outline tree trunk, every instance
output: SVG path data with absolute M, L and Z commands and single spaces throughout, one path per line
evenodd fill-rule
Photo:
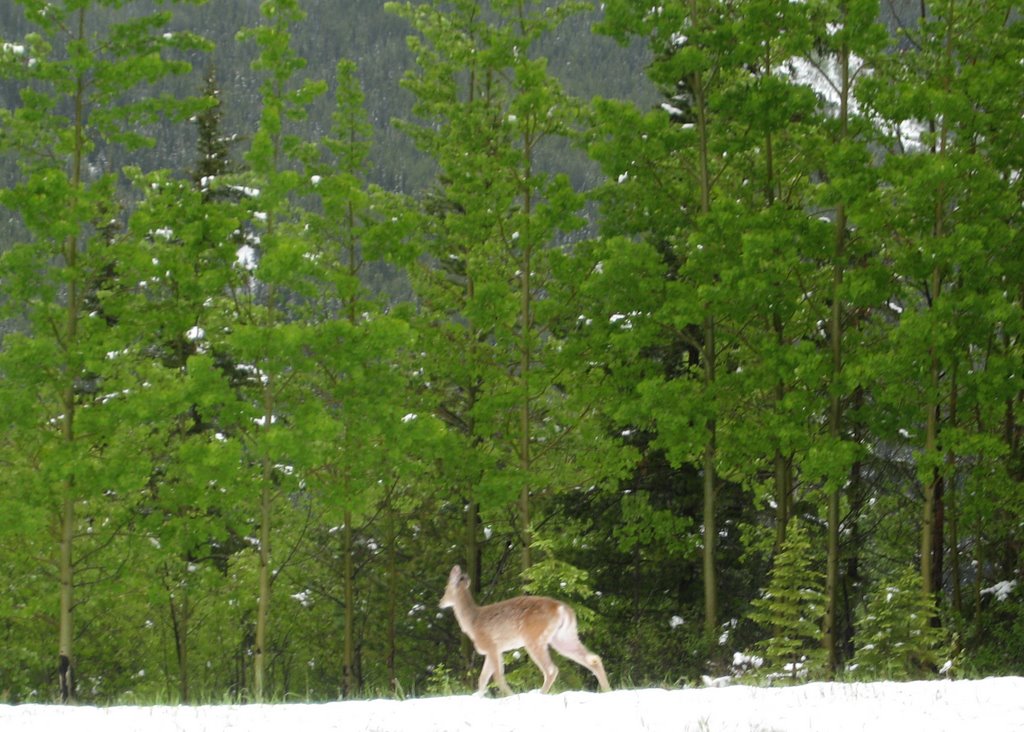
M 944 480 L 938 497 L 937 516 L 936 522 L 938 534 L 936 544 L 937 557 L 933 567 L 934 587 L 941 588 L 943 583 L 944 569 L 943 559 L 945 551 L 945 527 L 948 522 L 950 533 L 950 541 L 954 606 L 959 610 L 961 602 L 960 589 L 958 538 L 955 493 L 956 488 L 954 480 Z M 958 415 L 958 391 L 959 387 L 957 367 L 955 363 L 950 376 L 948 419 L 948 425 L 953 428 L 957 427 Z M 952 450 L 946 454 L 946 461 L 949 467 L 948 476 L 954 476 L 956 457 Z M 946 521 L 947 502 L 949 510 L 950 518 Z
M 520 266 L 520 377 L 522 381 L 522 393 L 520 407 L 519 457 L 523 483 L 519 500 L 520 531 L 522 544 L 521 565 L 524 572 L 532 565 L 531 547 L 533 538 L 530 515 L 530 489 L 532 465 L 531 446 L 531 410 L 530 373 L 532 366 L 532 331 L 533 325 L 531 279 L 532 261 L 532 244 L 530 232 L 525 230 L 518 235 L 522 246 Z M 523 182 L 523 205 L 525 221 L 532 215 L 532 200 L 530 182 L 532 176 L 531 139 L 528 133 L 523 137 L 524 153 L 526 163 Z
M 344 560 L 343 566 L 344 578 L 343 598 L 344 606 L 343 667 L 343 696 L 349 699 L 357 690 L 357 683 L 355 671 L 355 656 L 353 627 L 355 614 L 354 609 L 354 537 L 352 525 L 353 518 L 351 511 L 344 511 Z M 346 495 L 350 495 L 350 486 L 346 486 Z
M 838 665 L 837 638 L 836 626 L 838 614 L 839 590 L 839 554 L 840 492 L 837 485 L 829 491 L 827 512 L 828 516 L 827 562 L 826 581 L 826 609 L 822 641 L 827 654 L 826 674 L 828 679 L 834 678 Z
M 712 418 L 707 425 L 707 440 L 705 445 L 703 463 L 703 521 L 704 527 L 703 560 L 705 610 L 705 634 L 709 642 L 713 639 L 717 629 L 717 611 L 718 607 L 715 550 L 717 534 L 715 511 L 717 487 L 716 464 L 716 422 Z M 705 323 L 704 343 L 705 351 L 705 379 L 708 386 L 714 383 L 715 375 L 714 351 L 715 347 L 715 328 L 712 316 L 707 316 Z
M 73 476 L 65 480 L 59 521 L 60 531 L 59 584 L 59 632 L 58 675 L 61 701 L 65 703 L 74 702 L 76 698 L 74 654 L 73 650 L 74 628 L 73 618 L 74 604 L 74 579 L 73 546 L 76 517 L 75 506 L 75 480 Z M 77 267 L 78 249 L 78 237 L 72 234 L 64 242 L 64 263 L 71 276 L 67 282 L 66 320 L 63 346 L 67 369 L 66 382 L 62 396 L 64 413 L 61 425 L 63 441 L 71 448 L 76 440 L 74 425 L 76 403 L 74 362 L 80 311 Z M 85 154 L 85 78 L 81 73 L 77 78 L 74 102 L 74 129 L 75 141 L 71 161 L 70 175 L 72 188 L 77 191 L 82 182 L 82 167 Z M 85 40 L 85 8 L 81 7 L 77 16 L 77 39 L 81 42 Z
M 922 522 L 920 540 L 920 570 L 924 594 L 931 596 L 938 588 L 935 578 L 936 558 L 936 548 L 941 553 L 941 532 L 941 513 L 940 509 L 942 476 L 937 466 L 931 470 L 930 476 L 923 486 Z M 926 428 L 924 452 L 927 457 L 935 457 L 939 448 L 939 412 L 938 393 L 941 377 L 941 367 L 933 346 L 929 355 L 929 376 L 928 393 L 926 401 Z M 941 275 L 937 267 L 932 273 L 929 290 L 932 307 L 940 295 Z M 941 230 L 941 220 L 936 221 L 937 232 Z
M 397 544 L 396 513 L 393 503 L 393 496 L 389 494 L 386 498 L 387 586 L 386 635 L 386 663 L 388 675 L 388 687 L 392 694 L 397 695 L 399 691 L 396 667 L 396 629 L 398 590 Z
M 942 497 L 942 476 L 937 466 L 924 486 L 923 511 L 921 533 L 921 575 L 925 593 L 931 597 L 941 586 L 941 571 L 943 526 Z M 925 455 L 935 457 L 939 447 L 940 412 L 939 393 L 942 371 L 934 344 L 929 350 L 929 393 L 926 401 L 927 417 L 925 444 Z M 938 240 L 945 236 L 946 186 L 940 180 L 935 193 L 933 228 L 933 237 Z M 945 47 L 946 59 L 952 68 L 954 57 L 953 45 L 954 39 L 953 28 L 954 24 L 953 3 L 949 2 L 947 10 Z M 928 285 L 929 306 L 933 308 L 941 295 L 942 273 L 937 265 L 933 270 Z M 942 120 L 933 155 L 946 156 L 949 137 L 946 121 Z M 944 92 L 948 94 L 951 88 L 951 80 L 948 75 L 943 80 Z M 922 3 L 922 16 L 925 9 Z
M 271 524 L 272 516 L 274 467 L 266 445 L 263 445 L 260 502 L 259 552 L 259 592 L 256 627 L 254 657 L 254 694 L 257 701 L 263 701 L 266 689 L 266 673 L 267 645 L 272 583 L 273 579 L 271 565 Z M 268 375 L 263 391 L 263 430 L 267 432 L 271 431 L 274 418 L 274 399 L 271 380 Z M 269 297 L 272 304 L 274 295 L 272 290 Z
M 169 580 L 167 584 L 169 606 L 175 643 L 176 658 L 178 669 L 179 703 L 188 704 L 189 698 L 188 649 L 188 634 L 190 610 L 187 586 L 179 586 L 178 591 L 182 596 L 180 607 L 177 600 L 173 582 Z
M 773 458 L 776 501 L 776 535 L 774 553 L 779 553 L 785 541 L 787 528 L 791 514 L 793 479 L 792 460 L 791 456 L 784 455 L 780 447 L 776 447 Z M 785 340 L 784 325 L 777 311 L 772 315 L 772 323 L 776 338 L 776 346 L 780 351 L 786 348 Z M 786 396 L 786 384 L 780 379 L 775 386 L 775 404 L 780 411 Z M 772 191 L 770 183 L 767 190 Z
M 850 483 L 847 493 L 850 505 L 849 548 L 846 553 L 845 574 L 842 578 L 842 584 L 845 589 L 843 608 L 844 612 L 843 639 L 844 658 L 848 659 L 853 657 L 855 651 L 854 644 L 854 599 L 860 577 L 859 556 L 862 538 L 861 538 L 859 518 L 864 507 L 864 491 L 861 462 L 857 461 L 852 465 Z M 861 436 L 856 434 L 853 439 L 859 443 Z M 854 398 L 859 399 L 860 392 L 856 392 Z
M 944 584 L 945 534 L 945 503 L 946 481 L 945 477 L 941 477 L 936 483 L 934 501 L 934 511 L 931 570 L 932 572 L 931 591 L 936 594 L 941 592 Z
M 843 404 L 839 384 L 844 364 L 842 290 L 845 276 L 847 236 L 847 214 L 845 204 L 840 202 L 835 213 L 835 238 L 830 323 L 831 370 L 829 383 L 831 387 L 829 429 L 830 439 L 836 444 L 843 439 Z M 840 544 L 839 540 L 841 487 L 834 484 L 828 492 L 827 511 L 826 607 L 822 640 L 827 656 L 826 661 L 827 678 L 834 678 L 839 665 L 837 629 L 840 577 Z M 849 135 L 849 100 L 851 95 L 850 52 L 845 43 L 839 48 L 840 88 L 839 133 L 841 141 Z
M 956 498 L 956 487 L 951 485 L 948 497 L 948 503 L 950 514 L 950 519 L 948 523 L 950 535 L 949 536 L 952 592 L 952 607 L 957 616 L 963 616 L 963 609 L 961 563 L 961 558 L 959 548 L 959 522 L 957 513 L 958 509 Z
M 480 583 L 482 569 L 482 550 L 480 542 L 480 533 L 481 521 L 478 502 L 472 496 L 466 505 L 465 548 L 466 554 L 465 559 L 468 573 L 474 582 Z
M 836 445 L 843 437 L 842 431 L 843 405 L 838 385 L 843 367 L 841 291 L 844 277 L 844 264 L 846 240 L 846 215 L 844 207 L 841 203 L 836 212 L 836 240 L 833 276 L 832 308 L 830 325 L 832 361 L 829 436 Z M 822 640 L 827 656 L 827 677 L 833 679 L 838 667 L 836 623 L 838 615 L 839 590 L 840 516 L 841 489 L 838 484 L 829 487 L 827 499 L 827 554 L 826 577 L 826 608 Z
M 76 697 L 73 646 L 73 637 L 74 581 L 72 547 L 75 517 L 75 505 L 70 496 L 71 486 L 70 481 L 66 488 L 67 494 L 63 502 L 61 521 L 60 563 L 59 569 L 60 587 L 59 644 L 58 673 L 61 700 L 65 703 L 74 702 Z
M 265 468 L 260 504 L 259 591 L 253 664 L 254 674 L 254 697 L 259 702 L 263 702 L 266 688 L 266 659 L 271 590 L 271 576 L 270 525 L 272 500 L 270 478 Z
M 778 554 L 785 542 L 787 529 L 792 511 L 792 495 L 793 487 L 791 463 L 777 447 L 774 456 L 774 470 L 776 510 L 776 533 L 773 554 Z
M 717 630 L 718 605 L 715 548 L 717 533 L 715 517 L 717 486 L 716 459 L 717 445 L 717 422 L 712 417 L 708 422 L 703 458 L 703 570 L 705 611 L 704 628 L 707 642 L 711 644 Z M 690 80 L 698 137 L 698 185 L 700 196 L 700 213 L 705 216 L 710 213 L 712 182 L 709 157 L 710 153 L 708 110 L 703 78 L 699 72 L 693 75 Z M 706 311 L 703 327 L 703 375 L 705 388 L 710 390 L 716 379 L 716 368 L 715 319 L 710 304 L 705 304 Z M 691 18 L 696 19 L 699 14 L 696 0 L 689 0 Z
M 923 486 L 922 524 L 921 529 L 920 568 L 923 590 L 928 595 L 932 595 L 937 589 L 934 582 L 934 572 L 937 502 L 942 478 L 937 469 L 933 469 L 930 479 Z M 925 449 L 926 454 L 933 454 L 936 446 L 937 406 L 933 404 L 928 407 L 928 421 Z

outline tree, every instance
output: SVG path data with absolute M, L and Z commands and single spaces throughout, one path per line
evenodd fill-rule
M 701 1 L 649 6 L 611 0 L 592 14 L 573 3 L 453 0 L 374 8 L 309 0 L 310 24 L 293 1 L 177 8 L 170 22 L 149 3 L 80 2 L 57 8 L 26 0 L 1 5 L 0 63 L 0 547 L 1 694 L 11 702 L 46 697 L 62 618 L 66 621 L 65 694 L 103 703 L 135 698 L 336 698 L 388 687 L 402 694 L 444 681 L 472 646 L 435 609 L 447 566 L 468 563 L 482 601 L 526 591 L 572 598 L 594 646 L 616 672 L 649 683 L 722 672 L 734 650 L 762 648 L 777 672 L 807 654 L 818 674 L 927 675 L 945 658 L 919 643 L 942 619 L 976 673 L 1012 669 L 1023 603 L 1014 583 L 1021 561 L 1023 251 L 1020 16 L 1013 2 Z M 205 78 L 169 79 L 206 45 L 175 28 L 198 27 L 225 40 L 201 101 L 185 101 Z M 595 18 L 650 72 L 641 80 L 582 31 Z M 799 614 L 800 582 L 789 544 L 797 538 L 826 595 Z M 392 83 L 407 59 L 374 35 L 410 22 L 415 63 L 400 90 Z M 317 53 L 313 35 L 332 37 L 360 66 Z M 758 599 L 761 624 L 746 615 L 773 563 L 778 594 Z M 254 131 L 235 164 L 223 126 Z M 334 105 L 299 77 L 329 78 L 335 66 Z M 619 90 L 585 107 L 569 90 Z M 370 144 L 370 127 L 397 114 L 403 119 Z M 407 199 L 372 185 L 375 178 L 407 191 L 431 186 Z
M 647 10 L 630 3 L 609 3 L 601 29 L 623 43 L 632 34 L 648 37 L 655 58 L 647 73 L 671 100 L 643 124 L 649 130 L 656 125 L 659 136 L 641 134 L 643 157 L 631 158 L 628 167 L 620 168 L 618 182 L 642 189 L 650 177 L 660 189 L 667 182 L 663 209 L 651 209 L 639 200 L 637 206 L 644 219 L 639 230 L 656 234 L 652 242 L 666 262 L 665 284 L 659 287 L 664 299 L 654 320 L 663 326 L 663 338 L 680 344 L 671 350 L 683 357 L 659 374 L 650 375 L 639 387 L 646 409 L 657 426 L 659 444 L 669 447 L 670 460 L 677 465 L 687 462 L 699 465 L 703 483 L 702 535 L 705 636 L 710 640 L 717 630 L 718 608 L 716 501 L 719 490 L 717 401 L 714 396 L 718 374 L 718 313 L 714 306 L 715 274 L 698 270 L 724 255 L 721 251 L 704 259 L 705 242 L 697 239 L 697 230 L 710 224 L 720 160 L 714 160 L 712 136 L 719 132 L 710 112 L 711 78 L 721 78 L 726 85 L 732 77 L 723 67 L 724 40 L 715 24 L 721 9 L 693 1 L 684 5 Z M 632 146 L 620 137 L 636 138 L 626 119 L 634 115 L 619 105 L 610 105 L 602 112 L 617 140 L 611 151 L 616 156 Z M 676 411 L 684 403 L 685 419 L 678 421 L 654 407 L 659 403 Z M 686 270 L 695 274 L 700 291 L 681 285 L 688 277 Z
M 863 388 L 849 373 L 857 373 L 857 361 L 866 355 L 861 331 L 867 309 L 881 307 L 886 295 L 886 276 L 872 254 L 878 245 L 868 233 L 855 233 L 856 221 L 851 221 L 851 210 L 860 211 L 859 203 L 871 197 L 876 185 L 869 146 L 880 134 L 861 111 L 856 94 L 860 82 L 869 75 L 872 62 L 887 42 L 887 35 L 878 20 L 877 1 L 824 5 L 825 17 L 820 18 L 828 32 L 818 36 L 817 48 L 805 57 L 797 80 L 818 87 L 826 113 L 822 123 L 824 153 L 821 163 L 825 181 L 810 198 L 829 211 L 833 236 L 832 250 L 821 261 L 832 281 L 821 286 L 827 312 L 827 362 L 821 384 L 828 397 L 827 433 L 816 440 L 805 466 L 810 478 L 821 476 L 825 482 L 827 529 L 826 609 L 822 640 L 828 654 L 828 674 L 833 675 L 840 666 L 841 600 L 841 536 L 844 506 L 849 506 L 850 535 L 856 537 L 862 486 L 860 467 L 866 446 L 860 444 L 856 421 L 849 414 Z M 853 545 L 846 552 L 848 575 L 857 575 L 859 546 Z M 846 635 L 853 630 L 846 623 Z
M 863 617 L 858 620 L 858 647 L 854 659 L 857 673 L 868 678 L 884 678 L 894 680 L 905 680 L 929 676 L 937 670 L 941 659 L 944 632 L 934 624 L 936 610 L 931 598 L 923 591 L 920 573 L 909 567 L 890 581 L 882 581 L 868 600 Z
M 770 573 L 768 584 L 760 597 L 752 602 L 751 619 L 763 626 L 768 632 L 768 637 L 755 646 L 765 659 L 764 672 L 788 674 L 793 680 L 815 676 L 824 669 L 826 658 L 825 650 L 819 642 L 821 623 L 825 611 L 826 599 L 822 586 L 820 573 L 813 569 L 812 548 L 805 530 L 796 522 L 787 533 L 787 537 Z
M 113 319 L 102 309 L 112 267 L 111 246 L 116 240 L 120 217 L 117 171 L 106 170 L 95 154 L 100 142 L 135 149 L 148 143 L 143 126 L 183 107 L 177 100 L 136 95 L 165 76 L 189 70 L 187 62 L 172 60 L 173 52 L 206 47 L 193 33 L 163 33 L 172 16 L 167 10 L 113 23 L 91 2 L 59 7 L 23 2 L 25 17 L 36 28 L 19 44 L 4 44 L 0 62 L 4 76 L 21 84 L 20 104 L 0 111 L 3 149 L 18 154 L 20 176 L 16 183 L 0 193 L 0 204 L 18 214 L 27 238 L 6 251 L 0 265 L 6 317 L 18 317 L 25 327 L 4 339 L 1 369 L 5 376 L 5 395 L 24 459 L 17 461 L 15 483 L 28 489 L 24 499 L 47 506 L 56 527 L 59 661 L 62 700 L 75 698 L 75 633 L 76 546 L 84 530 L 83 522 L 98 518 L 80 513 L 87 504 L 104 510 L 122 502 L 149 468 L 132 446 L 151 437 L 126 417 L 145 396 L 133 373 L 106 355 L 125 349 Z
M 212 73 L 207 75 L 203 99 L 208 106 L 196 114 L 198 159 L 188 176 L 163 170 L 147 175 L 130 170 L 142 197 L 130 215 L 126 234 L 116 249 L 116 275 L 122 286 L 105 301 L 137 351 L 160 365 L 159 382 L 152 373 L 149 378 L 165 407 L 163 438 L 150 455 L 153 470 L 142 495 L 135 532 L 167 552 L 154 571 L 162 578 L 173 635 L 179 698 L 184 702 L 190 698 L 190 637 L 196 634 L 193 619 L 202 617 L 211 601 L 206 569 L 224 572 L 229 555 L 240 548 L 244 524 L 224 494 L 241 460 L 238 440 L 228 440 L 216 418 L 235 398 L 231 391 L 234 365 L 222 352 L 212 353 L 208 334 L 218 316 L 217 304 L 236 279 L 235 267 L 242 213 L 239 193 L 218 186 L 217 180 L 235 170 L 220 125 L 221 113 L 219 95 Z
M 664 259 L 664 283 L 648 283 L 664 298 L 649 315 L 657 335 L 647 352 L 667 358 L 639 383 L 645 420 L 657 426 L 655 445 L 667 450 L 672 463 L 693 465 L 702 476 L 702 512 L 705 633 L 710 642 L 718 630 L 717 505 L 723 481 L 760 487 L 766 463 L 773 476 L 779 545 L 783 540 L 792 498 L 797 457 L 811 440 L 805 420 L 810 392 L 794 365 L 812 356 L 807 330 L 813 319 L 804 293 L 815 288 L 812 263 L 818 255 L 822 232 L 804 213 L 805 190 L 813 165 L 811 150 L 815 100 L 810 92 L 785 80 L 785 64 L 795 55 L 808 52 L 814 41 L 806 8 L 800 4 L 754 3 L 740 9 L 718 2 L 692 2 L 671 7 L 644 8 L 628 3 L 610 3 L 602 29 L 623 41 L 632 34 L 648 37 L 654 59 L 647 72 L 669 100 L 643 118 L 613 102 L 598 106 L 599 132 L 612 137 L 591 147 L 617 183 L 605 197 L 630 217 L 628 235 L 645 237 Z
M 918 51 L 890 56 L 870 86 L 870 101 L 894 134 L 892 144 L 904 154 L 889 154 L 880 175 L 884 184 L 874 205 L 874 220 L 891 242 L 884 252 L 895 272 L 891 300 L 900 317 L 887 331 L 889 360 L 899 365 L 879 389 L 879 403 L 886 405 L 889 426 L 904 430 L 890 438 L 909 441 L 919 450 L 915 475 L 920 488 L 919 559 L 925 593 L 931 595 L 941 589 L 946 551 L 946 495 L 955 485 L 962 462 L 988 462 L 1001 448 L 1002 439 L 965 416 L 978 411 L 980 394 L 1001 391 L 995 401 L 1005 404 L 1015 389 L 1008 384 L 1001 364 L 1006 324 L 1017 321 L 1015 297 L 1005 286 L 1016 267 L 1018 251 L 1011 223 L 1020 209 L 1017 195 L 1008 184 L 1013 178 L 1002 165 L 1002 152 L 990 147 L 991 131 L 1003 129 L 1005 108 L 1001 93 L 980 78 L 1006 78 L 1000 54 L 992 55 L 990 38 L 1001 36 L 1012 12 L 1000 2 L 965 8 L 955 3 L 935 3 L 907 35 Z
M 342 691 L 347 697 L 359 691 L 355 654 L 356 601 L 355 538 L 358 526 L 377 510 L 389 510 L 385 487 L 400 479 L 403 452 L 409 453 L 407 433 L 415 427 L 408 424 L 419 419 L 409 387 L 407 362 L 414 336 L 401 310 L 387 311 L 380 300 L 372 298 L 361 276 L 369 262 L 383 260 L 404 264 L 406 232 L 398 200 L 366 182 L 371 131 L 366 116 L 363 93 L 356 78 L 356 64 L 343 60 L 337 65 L 336 104 L 333 128 L 321 141 L 323 156 L 306 167 L 322 212 L 309 218 L 310 259 L 315 262 L 313 301 L 307 325 L 308 353 L 314 367 L 309 386 L 318 398 L 300 414 L 313 448 L 303 460 L 307 487 L 324 508 L 327 519 L 337 512 L 340 517 L 344 560 L 342 577 L 344 622 Z
M 306 81 L 296 86 L 292 79 L 306 64 L 291 48 L 291 27 L 306 17 L 295 0 L 267 0 L 259 7 L 264 24 L 239 32 L 240 39 L 254 41 L 260 51 L 252 66 L 262 76 L 260 121 L 245 158 L 250 171 L 237 182 L 253 194 L 247 198 L 253 231 L 251 242 L 240 250 L 240 267 L 247 272 L 230 300 L 230 332 L 224 342 L 232 356 L 253 375 L 250 401 L 235 418 L 235 424 L 258 468 L 252 479 L 258 495 L 258 512 L 259 598 L 256 612 L 253 665 L 253 691 L 256 698 L 263 699 L 267 684 L 268 633 L 272 583 L 280 568 L 272 566 L 271 538 L 275 503 L 282 486 L 294 479 L 294 462 L 298 449 L 299 430 L 285 429 L 285 417 L 302 399 L 293 389 L 297 364 L 303 360 L 301 323 L 287 314 L 292 298 L 310 294 L 308 247 L 293 196 L 300 183 L 293 162 L 309 154 L 300 137 L 289 131 L 290 123 L 304 119 L 308 105 L 326 90 L 323 82 Z
M 451 479 L 462 485 L 468 510 L 465 549 L 473 575 L 481 578 L 479 544 L 483 521 L 502 520 L 507 508 L 514 505 L 516 520 L 509 537 L 518 552 L 523 573 L 534 563 L 538 507 L 546 497 L 589 474 L 601 480 L 603 468 L 591 461 L 598 453 L 589 442 L 585 460 L 572 457 L 590 434 L 585 390 L 568 386 L 577 378 L 591 379 L 560 355 L 567 324 L 576 320 L 566 309 L 571 283 L 559 280 L 559 268 L 572 269 L 564 240 L 583 223 L 578 214 L 582 201 L 564 176 L 543 164 L 545 148 L 572 133 L 578 107 L 548 72 L 545 59 L 534 56 L 533 45 L 580 7 L 569 2 L 542 9 L 530 2 L 491 3 L 461 2 L 387 6 L 412 22 L 422 37 L 411 37 L 410 46 L 417 54 L 419 71 L 407 74 L 404 83 L 417 96 L 416 113 L 426 124 L 402 124 L 420 148 L 432 156 L 439 167 L 439 186 L 426 199 L 421 220 L 429 267 L 415 273 L 414 284 L 426 310 L 423 329 L 438 412 L 462 440 L 463 459 Z

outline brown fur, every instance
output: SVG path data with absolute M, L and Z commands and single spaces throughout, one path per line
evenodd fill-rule
M 484 694 L 492 676 L 502 692 L 507 695 L 512 693 L 504 677 L 503 652 L 525 647 L 530 657 L 544 675 L 542 694 L 550 689 L 558 673 L 558 668 L 552 660 L 548 648 L 552 647 L 562 655 L 578 663 L 594 673 L 603 692 L 610 689 L 600 656 L 590 652 L 578 639 L 576 614 L 568 604 L 547 597 L 521 596 L 484 606 L 477 605 L 470 592 L 470 579 L 457 564 L 452 569 L 440 604 L 441 608 L 453 608 L 460 627 L 473 643 L 476 651 L 485 657 L 477 694 Z

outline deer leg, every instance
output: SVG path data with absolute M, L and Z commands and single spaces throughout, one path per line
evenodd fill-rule
M 531 659 L 542 672 L 544 679 L 543 685 L 541 689 L 541 693 L 547 693 L 553 684 L 558 674 L 558 667 L 552 660 L 546 643 L 527 644 L 526 649 Z
M 484 696 L 486 693 L 488 685 L 493 673 L 492 659 L 490 654 L 486 654 L 484 657 L 484 662 L 479 679 L 478 686 L 477 696 Z
M 596 677 L 602 691 L 610 691 L 610 687 L 601 658 L 587 649 L 576 636 L 569 638 L 556 637 L 552 639 L 552 646 L 562 655 L 590 670 Z
M 494 677 L 495 681 L 504 696 L 510 696 L 514 693 L 507 683 L 504 673 L 503 655 L 500 651 L 495 651 L 491 662 L 494 672 Z

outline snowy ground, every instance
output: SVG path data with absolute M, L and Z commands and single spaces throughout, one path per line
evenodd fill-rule
M 303 732 L 319 730 L 344 730 L 348 732 L 425 732 L 486 731 L 563 732 L 604 730 L 623 732 L 743 731 L 748 732 L 827 730 L 833 732 L 869 730 L 873 732 L 953 731 L 1024 732 L 1024 678 L 1014 677 L 976 681 L 851 684 L 812 684 L 791 688 L 765 689 L 740 686 L 685 690 L 633 690 L 599 694 L 572 692 L 548 696 L 530 693 L 502 699 L 487 699 L 463 696 L 402 701 L 381 700 L 328 703 L 231 706 L 71 708 L 39 705 L 0 706 L 0 731 L 9 732 L 68 729 L 77 732 L 197 732 L 219 730 L 254 732 Z

